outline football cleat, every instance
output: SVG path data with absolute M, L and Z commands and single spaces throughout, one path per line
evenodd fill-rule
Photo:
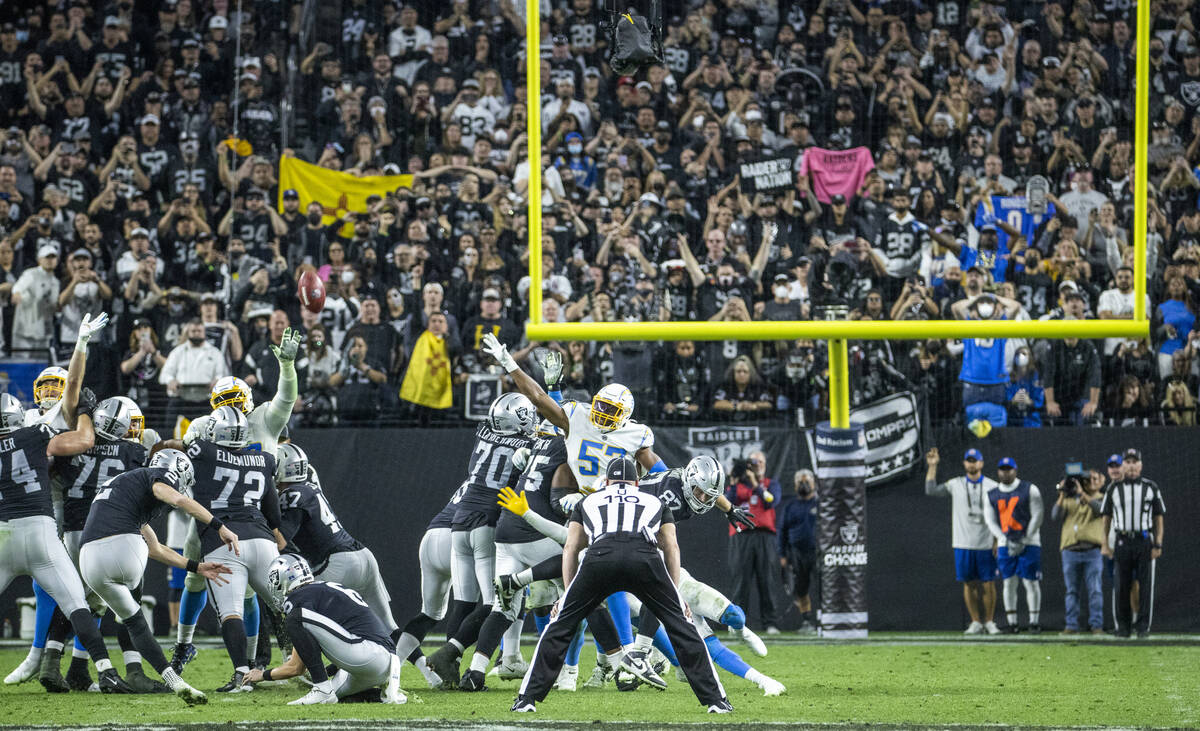
M 515 598 L 523 591 L 523 587 L 515 583 L 515 579 L 512 575 L 506 574 L 494 577 L 493 582 L 495 591 L 501 607 L 501 611 L 507 613 L 512 612 Z
M 611 666 L 597 664 L 588 680 L 584 684 L 583 688 L 594 689 L 604 688 L 608 683 L 614 679 L 615 673 Z
M 380 695 L 381 702 L 388 704 L 398 705 L 407 703 L 407 697 L 400 687 L 400 677 L 403 660 L 396 656 L 392 656 L 391 661 L 389 675 L 389 679 Z
M 218 688 L 215 692 L 224 693 L 234 693 L 249 692 L 253 690 L 253 685 L 244 682 L 245 673 L 235 670 L 232 675 L 230 680 L 224 685 Z
M 566 692 L 576 692 L 578 680 L 578 665 L 573 666 L 564 665 L 558 676 L 554 686 L 555 690 Z
M 536 707 L 534 701 L 527 700 L 522 697 L 518 696 L 514 702 L 510 709 L 512 712 L 523 713 L 531 713 L 536 712 Z
M 468 670 L 462 677 L 458 685 L 460 690 L 471 692 L 477 692 L 486 690 L 484 674 L 480 671 L 472 670 Z
M 769 653 L 765 644 L 749 627 L 744 626 L 740 631 L 741 637 L 754 654 L 760 657 L 765 657 Z
M 660 690 L 666 690 L 667 684 L 648 662 L 647 652 L 635 650 L 625 653 L 621 659 L 620 668 L 628 672 L 642 681 Z
M 172 691 L 163 683 L 149 678 L 139 666 L 132 670 L 127 670 L 125 679 L 128 685 L 132 688 L 134 693 L 141 694 L 150 694 L 169 693 Z
M 717 703 L 708 706 L 707 712 L 711 714 L 723 714 L 732 713 L 734 709 L 730 702 L 726 699 L 723 699 Z
M 305 696 L 287 703 L 291 706 L 326 704 L 336 704 L 338 700 L 337 696 L 314 687 Z
M 452 688 L 457 686 L 460 677 L 459 668 L 461 657 L 457 649 L 447 643 L 427 659 L 427 664 L 442 680 L 447 688 Z
M 781 683 L 767 676 L 763 676 L 757 685 L 763 692 L 764 696 L 769 697 L 779 696 L 786 692 L 786 687 Z
M 1042 630 L 1040 624 L 1031 624 L 1028 629 L 1029 634 L 1041 634 Z
M 522 679 L 528 670 L 529 664 L 520 657 L 514 658 L 502 658 L 501 663 L 494 668 L 492 672 L 496 674 L 499 679 L 504 680 L 509 680 Z
M 39 681 L 48 693 L 67 693 L 72 689 L 61 673 L 61 665 L 62 649 L 47 649 L 43 652 L 38 677 Z
M 76 691 L 85 692 L 89 691 L 94 684 L 89 671 L 87 662 L 77 662 L 73 660 L 69 667 L 65 678 L 68 685 L 72 691 Z
M 176 643 L 173 652 L 170 665 L 178 674 L 182 675 L 183 668 L 195 658 L 197 654 L 197 648 L 190 642 L 188 643 Z
M 99 674 L 98 682 L 101 692 L 107 694 L 129 694 L 134 692 L 119 675 L 115 669 L 109 668 Z
M 207 704 L 207 696 L 202 692 L 194 688 L 185 682 L 180 681 L 180 686 L 176 689 L 175 694 L 183 700 L 186 704 L 190 706 Z
M 42 648 L 35 648 L 31 647 L 28 654 L 19 665 L 4 678 L 4 684 L 13 685 L 22 683 L 32 679 L 38 674 L 40 667 L 40 663 L 43 652 Z

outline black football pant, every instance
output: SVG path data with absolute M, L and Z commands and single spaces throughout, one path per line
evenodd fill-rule
M 1118 534 L 1114 551 L 1114 614 L 1118 632 L 1131 632 L 1145 632 L 1149 632 L 1152 613 L 1154 586 L 1154 563 L 1151 555 L 1153 539 L 1149 536 L 1130 536 Z M 1133 579 L 1135 570 L 1139 588 L 1139 605 L 1137 621 L 1133 621 L 1130 600 Z
M 545 629 L 538 642 L 533 663 L 520 688 L 520 695 L 527 700 L 542 701 L 558 677 L 569 645 L 581 621 L 611 594 L 622 591 L 633 593 L 662 622 L 692 689 L 701 703 L 708 706 L 725 699 L 725 692 L 717 677 L 706 647 L 696 628 L 683 614 L 683 602 L 667 571 L 663 558 L 655 547 L 640 537 L 611 536 L 602 539 L 587 550 L 578 572 L 562 597 L 558 614 Z

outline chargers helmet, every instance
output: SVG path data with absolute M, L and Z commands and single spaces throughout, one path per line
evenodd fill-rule
M 502 395 L 491 404 L 486 422 L 490 429 L 499 434 L 508 435 L 520 435 L 528 437 L 535 433 L 538 419 L 538 414 L 531 401 L 521 393 L 509 392 Z
M 132 416 L 127 406 L 118 397 L 111 397 L 99 403 L 92 416 L 95 434 L 111 442 L 125 438 L 129 432 L 131 427 Z
M 275 603 L 278 607 L 282 606 L 287 595 L 297 587 L 314 581 L 313 573 L 307 561 L 302 557 L 292 554 L 284 554 L 275 558 L 268 567 L 267 581 L 270 592 Z
M 143 413 L 137 403 L 130 398 L 123 396 L 112 397 L 125 405 L 130 415 L 130 424 L 129 429 L 125 435 L 125 438 L 140 443 L 145 429 L 145 418 Z
M 245 415 L 240 409 L 230 405 L 224 405 L 213 411 L 206 427 L 205 438 L 209 441 L 224 447 L 239 449 L 245 447 L 249 440 L 249 425 Z
M 8 434 L 24 427 L 25 411 L 19 400 L 9 393 L 0 393 L 0 434 Z
M 214 410 L 226 405 L 234 406 L 247 415 L 254 407 L 253 397 L 251 389 L 242 379 L 230 376 L 218 380 L 210 393 L 210 405 Z
M 47 411 L 59 402 L 65 393 L 68 371 L 60 367 L 48 367 L 41 371 L 33 383 L 34 401 L 43 412 Z
M 195 476 L 194 467 L 189 457 L 179 450 L 167 448 L 156 452 L 150 461 L 148 468 L 163 468 L 175 475 L 179 492 L 190 497 L 195 484 Z
M 691 509 L 698 514 L 703 514 L 712 508 L 717 498 L 724 493 L 726 482 L 726 475 L 720 464 L 712 456 L 702 455 L 692 459 L 684 469 L 683 478 L 683 497 Z
M 634 406 L 634 399 L 628 388 L 618 383 L 610 383 L 599 390 L 593 397 L 589 418 L 592 424 L 602 431 L 610 431 L 618 429 L 626 425 L 631 417 Z
M 309 461 L 305 452 L 298 446 L 290 442 L 279 444 L 276 452 L 277 466 L 275 477 L 277 483 L 291 483 L 308 481 Z

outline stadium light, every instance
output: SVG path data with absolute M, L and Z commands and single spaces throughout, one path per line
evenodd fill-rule
M 824 339 L 829 341 L 831 426 L 849 428 L 848 373 L 846 351 L 846 339 L 1004 338 L 1017 337 L 1060 339 L 1117 337 L 1142 339 L 1150 336 L 1146 308 L 1147 168 L 1149 81 L 1150 2 L 1137 3 L 1134 156 L 1134 220 L 1133 224 L 1135 285 L 1133 320 L 976 321 L 946 320 L 916 321 L 758 321 L 736 322 L 683 321 L 622 323 L 544 323 L 542 309 L 542 289 L 540 15 L 540 0 L 526 0 L 526 72 L 529 185 L 527 192 L 529 245 L 530 311 L 525 334 L 532 341 L 560 340 L 613 341 L 744 340 Z

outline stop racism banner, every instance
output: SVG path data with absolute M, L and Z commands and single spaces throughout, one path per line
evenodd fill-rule
M 821 580 L 820 635 L 824 637 L 851 639 L 866 638 L 868 620 L 866 578 L 868 560 L 867 543 L 865 464 L 867 445 L 863 426 L 853 422 L 850 429 L 835 429 L 827 422 L 821 422 L 815 429 L 816 470 L 819 498 L 818 556 Z

